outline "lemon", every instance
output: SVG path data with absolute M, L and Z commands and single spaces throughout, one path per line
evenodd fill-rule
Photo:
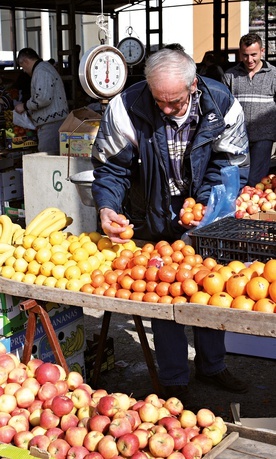
M 5 262 L 5 265 L 8 266 L 13 266 L 14 262 L 16 259 L 14 256 L 9 257 Z
M 68 268 L 69 266 L 73 266 L 77 265 L 77 262 L 74 260 L 70 259 L 64 264 L 65 268 Z
M 75 278 L 67 281 L 66 285 L 66 289 L 72 291 L 80 291 L 80 289 L 82 285 L 81 281 L 79 279 L 75 279 Z
M 31 234 L 28 235 L 24 235 L 23 240 L 23 244 L 22 244 L 25 249 L 29 248 L 31 247 L 33 242 L 36 238 L 37 237 Z
M 28 262 L 22 258 L 19 258 L 15 260 L 13 267 L 16 272 L 20 272 L 25 273 L 27 271 L 28 267 Z
M 113 249 L 113 248 L 111 249 L 104 249 L 100 252 L 104 255 L 105 259 L 105 260 L 112 261 L 117 257 L 116 253 Z
M 50 249 L 52 254 L 58 252 L 68 253 L 67 248 L 61 244 L 59 245 L 58 244 L 51 246 L 51 248 Z
M 125 243 L 121 245 L 123 245 L 125 249 L 131 250 L 132 252 L 136 252 L 135 251 L 137 248 L 136 243 L 132 240 L 129 241 Z
M 23 257 L 28 263 L 35 259 L 36 253 L 37 253 L 35 249 L 31 247 L 27 249 L 26 248 L 24 255 L 23 253 Z
M 94 256 L 90 256 L 88 259 L 89 262 L 91 266 L 91 271 L 96 270 L 94 269 L 98 269 L 98 266 L 99 268 L 101 262 L 100 261 L 98 257 Z
M 45 275 L 39 274 L 36 278 L 35 283 L 37 285 L 41 285 L 39 286 L 43 285 L 44 280 L 47 278 Z
M 79 279 L 81 275 L 81 271 L 79 267 L 76 265 L 74 266 L 70 266 L 65 270 L 64 277 L 66 277 L 68 280 L 73 279 Z
M 33 241 L 31 245 L 31 247 L 37 251 L 42 248 L 47 246 L 48 242 L 48 240 L 46 238 L 42 237 L 36 237 Z
M 68 241 L 67 239 L 65 240 L 61 243 L 61 245 L 66 251 L 70 251 L 68 250 L 70 245 L 70 241 Z
M 80 279 L 82 283 L 84 280 L 84 284 L 87 283 L 91 283 L 91 278 L 89 273 L 83 273 L 82 275 L 81 273 Z
M 89 238 L 90 236 L 91 241 L 97 244 L 97 243 L 102 237 L 103 236 L 99 233 L 94 231 L 89 233 Z
M 107 236 L 103 236 L 98 240 L 97 244 L 98 250 L 102 251 L 103 249 L 107 249 L 112 247 L 112 241 Z
M 11 279 L 12 277 L 15 273 L 15 268 L 14 270 L 13 266 L 5 265 L 6 266 L 2 266 L 1 272 L 1 276 L 5 278 Z
M 84 260 L 88 260 L 89 255 L 87 251 L 84 248 L 80 247 L 79 248 L 75 248 L 77 249 L 73 251 L 72 255 L 72 259 L 76 261 L 76 262 Z
M 27 272 L 24 277 L 23 276 L 22 282 L 29 284 L 34 284 L 36 279 L 36 275 Z
M 95 255 L 95 257 L 97 257 L 102 264 L 105 260 L 105 256 L 101 253 L 103 252 L 98 251 Z
M 67 238 L 67 240 L 71 243 L 79 240 L 78 236 L 71 234 L 73 235 L 69 235 Z
M 54 263 L 56 265 L 63 265 L 68 261 L 67 256 L 68 255 L 64 252 L 56 252 L 52 254 L 50 261 Z
M 29 262 L 28 267 L 28 272 L 32 274 L 37 275 L 40 273 L 40 269 L 41 265 L 35 260 L 33 260 Z
M 68 251 L 72 254 L 77 248 L 81 247 L 81 245 L 79 241 L 75 241 L 73 242 L 72 242 L 68 248 Z
M 117 254 L 115 255 L 119 256 L 120 252 L 125 249 L 124 248 L 123 244 L 114 244 L 112 248 L 112 250 Z
M 78 238 L 79 240 L 84 237 L 88 236 L 89 238 L 89 233 L 87 232 L 83 232 L 79 234 Z
M 27 249 L 22 246 L 17 246 L 19 247 L 16 247 L 14 252 L 13 255 L 16 259 L 24 258 L 23 257 L 23 256 L 26 250 Z
M 64 265 L 60 265 L 56 264 L 52 269 L 52 276 L 56 278 L 57 279 L 63 278 L 64 276 L 65 269 Z
M 48 277 L 47 276 L 42 285 L 45 286 L 54 288 L 56 284 L 57 280 L 55 277 L 51 276 Z
M 21 282 L 25 275 L 23 272 L 15 272 L 11 278 L 13 280 L 19 282 Z
M 52 246 L 57 245 L 61 245 L 64 240 L 64 235 L 62 231 L 53 231 L 49 236 L 49 241 Z
M 78 261 L 77 265 L 80 269 L 82 274 L 85 273 L 91 273 L 92 271 L 92 266 L 89 260 L 82 260 Z
M 110 265 L 109 265 L 105 263 L 104 263 L 100 265 L 98 269 L 100 269 L 103 274 L 108 270 L 110 270 Z
M 44 247 L 40 249 L 39 249 L 36 254 L 35 259 L 41 264 L 46 262 L 50 260 L 51 258 L 51 250 L 48 248 Z
M 79 241 L 81 245 L 81 247 L 84 243 L 88 242 L 89 244 L 91 241 L 91 240 L 88 235 L 84 235 L 86 236 L 79 237 Z
M 68 281 L 68 279 L 64 278 L 59 278 L 61 279 L 57 279 L 57 281 L 55 285 L 55 288 L 66 289 L 66 285 Z
M 85 242 L 80 246 L 88 252 L 89 256 L 94 255 L 98 250 L 97 245 L 92 241 L 88 241 L 90 242 Z
M 42 274 L 47 277 L 51 276 L 53 267 L 55 266 L 53 262 L 49 261 L 45 261 L 47 262 L 42 263 L 40 269 L 40 274 Z

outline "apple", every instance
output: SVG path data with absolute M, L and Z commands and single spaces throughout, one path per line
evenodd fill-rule
M 137 436 L 132 433 L 126 433 L 118 438 L 117 443 L 117 448 L 119 452 L 124 457 L 129 457 L 133 456 L 133 454 L 137 452 L 139 448 L 139 441 Z
M 104 389 L 96 389 L 92 394 L 92 399 L 98 403 L 99 399 L 104 396 L 108 395 L 108 392 Z
M 174 448 L 174 439 L 167 433 L 156 433 L 149 438 L 149 440 L 148 444 L 149 450 L 153 456 L 158 457 L 162 457 L 164 458 L 168 456 L 173 452 Z
M 108 395 L 101 397 L 98 402 L 97 408 L 99 413 L 110 417 L 112 416 L 118 411 L 119 407 L 119 403 L 118 399 L 111 395 Z
M 98 432 L 107 433 L 111 420 L 108 416 L 97 414 L 96 414 L 92 416 L 89 421 L 89 429 L 92 430 L 97 430 Z
M 205 408 L 201 408 L 197 413 L 196 415 L 197 419 L 197 425 L 200 427 L 205 427 L 211 425 L 215 420 L 215 416 L 213 412 L 209 409 Z
M 130 409 L 125 411 L 125 415 L 128 419 L 129 420 L 133 430 L 135 429 L 140 425 L 141 421 L 139 414 L 137 411 Z M 113 417 L 113 419 L 118 417 L 122 417 L 119 415 L 123 413 L 117 412 Z
M 265 185 L 270 184 L 271 184 L 271 178 L 268 176 L 266 176 L 261 179 L 261 183 Z
M 60 379 L 60 372 L 58 368 L 55 364 L 49 362 L 45 362 L 38 366 L 35 371 L 35 377 L 37 380 L 41 385 L 47 382 L 50 382 L 54 384 Z
M 182 427 L 181 426 L 180 420 L 173 416 L 167 416 L 158 420 L 158 424 L 161 425 L 163 425 L 166 429 L 168 432 L 170 429 Z
M 74 406 L 74 404 L 72 400 L 68 397 L 64 395 L 55 395 L 52 401 L 51 408 L 53 412 L 56 416 L 61 417 L 66 414 L 69 414 L 72 410 Z
M 0 412 L 5 412 L 10 413 L 15 409 L 17 405 L 17 401 L 15 396 L 13 395 L 7 394 L 3 394 L 1 395 L 0 396 Z
M 40 417 L 40 426 L 43 428 L 47 429 L 47 430 L 51 428 L 56 427 L 59 425 L 60 419 L 59 417 L 55 415 L 51 409 L 47 408 L 47 409 L 42 410 Z
M 146 448 L 146 447 L 148 444 L 148 440 L 150 435 L 149 431 L 144 429 L 139 428 L 135 430 L 134 429 L 133 434 L 136 435 L 139 441 L 139 448 L 142 449 Z
M 54 384 L 50 382 L 45 382 L 45 383 L 41 385 L 39 389 L 37 394 L 37 398 L 44 401 L 47 400 L 52 399 L 56 396 L 58 392 L 56 387 L 55 384 Z
M 118 399 L 119 404 L 119 408 L 120 408 L 123 410 L 128 410 L 130 406 L 130 399 L 128 395 L 124 393 L 116 392 L 117 393 L 112 393 L 112 397 L 113 396 Z
M 199 434 L 193 437 L 190 441 L 195 444 L 199 444 L 202 450 L 202 453 L 203 455 L 209 452 L 212 448 L 213 444 L 212 439 L 207 436 L 206 434 L 200 433 Z
M 75 414 L 71 413 L 68 414 L 64 415 L 63 415 L 60 420 L 60 425 L 61 429 L 65 432 L 68 428 L 77 426 L 79 419 Z
M 69 390 L 73 390 L 72 391 L 82 384 L 84 383 L 83 378 L 81 374 L 79 372 L 75 371 L 70 371 L 72 372 L 69 372 L 66 379 Z
M 80 419 L 77 425 L 79 427 L 83 427 L 87 428 L 88 431 L 89 429 L 89 423 L 90 417 L 82 417 L 84 418 Z
M 8 377 L 8 382 L 15 382 L 20 384 L 21 385 L 27 377 L 27 373 L 25 369 L 23 368 L 15 368 L 9 372 Z
M 184 407 L 181 401 L 176 397 L 170 397 L 165 401 L 164 406 L 166 408 L 170 411 L 171 414 L 176 416 L 180 414 L 183 410 Z
M 83 446 L 74 446 L 70 448 L 67 453 L 66 459 L 82 459 L 87 458 L 87 456 L 89 453 L 89 451 Z
M 73 390 L 73 391 L 71 394 L 71 399 L 73 403 L 74 406 L 78 409 L 85 406 L 90 406 L 91 400 L 91 396 L 85 389 L 77 388 Z
M 47 450 L 51 457 L 57 459 L 65 459 L 67 458 L 67 454 L 70 448 L 70 445 L 63 439 L 59 438 L 50 442 L 50 443 Z
M 91 417 L 93 416 L 95 412 L 95 408 L 90 405 L 91 406 L 84 406 L 79 408 L 76 412 L 76 414 L 79 419 L 80 420 L 87 417 Z M 73 409 L 73 413 L 75 409 L 75 407 L 74 406 Z
M 29 413 L 31 413 L 37 409 L 41 409 L 43 404 L 43 401 L 39 400 L 40 399 L 35 399 L 34 401 L 28 408 Z
M 244 192 L 242 193 L 241 193 L 239 197 L 242 201 L 246 202 L 250 200 L 250 196 L 251 197 L 249 193 Z
M 186 427 L 192 427 L 196 426 L 197 422 L 197 418 L 196 414 L 192 411 L 187 409 L 184 409 L 180 415 L 179 418 L 180 424 L 181 422 L 181 427 L 185 428 Z
M 0 412 L 0 427 L 7 425 L 10 418 L 11 418 L 11 414 L 6 412 Z
M 264 184 L 261 182 L 260 182 L 256 184 L 255 187 L 257 189 L 264 190 Z
M 58 380 L 55 384 L 55 385 L 57 389 L 57 395 L 65 395 L 68 391 L 68 385 L 67 381 L 63 380 Z
M 180 427 L 176 427 L 169 430 L 168 429 L 168 434 L 171 435 L 174 440 L 174 448 L 175 450 L 179 450 L 182 449 L 187 442 L 187 436 L 185 431 L 184 428 Z
M 158 413 L 158 408 L 148 402 L 145 402 L 140 408 L 138 411 L 139 413 L 140 419 L 141 417 L 142 422 L 151 422 L 155 424 L 158 420 L 159 412 Z
M 189 441 L 200 432 L 200 428 L 197 426 L 193 426 L 195 427 L 185 427 L 184 429 L 186 434 L 187 440 L 188 441 Z
M 222 441 L 223 437 L 223 434 L 221 430 L 218 426 L 214 425 L 210 425 L 212 426 L 205 427 L 203 428 L 202 433 L 204 434 L 212 440 L 212 446 L 215 446 Z
M 83 382 L 84 383 L 81 383 L 78 387 L 82 389 L 85 389 L 92 397 L 93 391 L 92 387 L 88 384 Z
M 103 456 L 98 452 L 91 452 L 88 454 L 87 455 L 86 457 L 85 455 L 85 459 L 103 459 Z
M 276 186 L 276 175 L 275 175 L 271 178 L 271 182 L 273 190 L 275 190 Z M 1 353 L 1 349 L 0 351 Z
M 0 369 L 0 383 L 1 385 L 6 383 L 8 378 L 8 373 L 7 369 L 6 369 L 2 367 Z
M 74 427 L 70 427 L 66 430 L 65 435 L 65 439 L 69 444 L 71 446 L 82 446 L 83 444 L 84 439 L 88 432 L 86 428 L 84 427 L 80 427 L 76 426 Z
M 158 420 L 164 418 L 162 417 L 167 417 L 171 415 L 170 411 L 166 408 L 163 405 L 162 407 L 158 408 Z
M 137 427 L 140 429 L 148 430 L 148 431 L 153 427 L 154 427 L 155 424 L 151 422 L 141 422 L 141 424 Z
M 24 415 L 28 421 L 30 414 L 30 413 L 28 409 L 24 408 L 16 407 L 10 414 L 11 416 L 20 415 Z
M 250 215 L 256 214 L 259 210 L 259 206 L 256 204 L 253 204 L 249 205 L 246 209 L 247 213 Z
M 64 368 L 60 365 L 56 363 L 55 364 L 58 369 L 59 369 L 60 375 L 59 380 L 62 381 L 66 380 L 67 376 L 67 374 Z
M 156 433 L 167 433 L 167 431 L 165 427 L 161 425 L 155 424 L 154 424 L 150 430 L 149 428 L 149 432 L 151 436 L 152 435 Z
M 132 406 L 132 410 L 136 411 L 140 411 L 139 410 L 145 403 L 145 401 L 143 400 L 138 400 L 140 401 L 136 401 Z
M 136 451 L 132 456 L 132 459 L 149 459 L 149 455 L 144 452 L 140 450 Z M 87 457 L 86 459 L 88 459 Z
M 34 435 L 34 437 L 30 439 L 29 444 L 29 448 L 33 447 L 31 446 L 38 448 L 42 450 L 47 451 L 48 447 L 50 444 L 50 440 L 46 435 L 40 434 L 42 435 Z
M 173 451 L 168 457 L 167 459 L 185 459 L 183 454 L 179 451 Z
M 199 444 L 195 444 L 190 442 L 188 442 L 183 448 L 181 451 L 184 456 L 185 459 L 201 459 L 203 454 L 201 446 Z
M 30 388 L 25 387 L 21 387 L 16 391 L 14 395 L 16 399 L 17 405 L 18 407 L 27 408 L 34 402 L 35 398 L 35 396 L 33 392 Z
M 110 459 L 113 457 L 118 455 L 118 451 L 116 441 L 111 435 L 106 435 L 99 441 L 98 446 L 98 452 L 102 455 L 104 459 Z
M 28 377 L 33 377 L 35 376 L 35 372 L 38 367 L 42 364 L 44 363 L 41 359 L 33 358 L 35 359 L 31 359 L 27 364 L 27 368 L 26 369 Z
M 273 191 L 271 191 L 271 192 L 267 194 L 267 198 L 269 202 L 270 200 L 270 202 L 275 200 L 276 198 L 276 193 Z
M 50 408 L 51 410 L 52 402 L 53 399 L 51 398 L 52 399 L 47 399 L 43 401 L 42 408 L 45 409 Z
M 40 418 L 43 410 L 42 408 L 38 408 L 34 410 L 30 413 L 29 420 L 29 422 L 33 427 L 41 425 L 40 424 Z
M 9 383 L 7 383 L 4 388 L 4 394 L 14 395 L 17 390 L 21 388 L 21 385 L 19 383 L 11 382 Z
M 64 438 L 64 431 L 59 427 L 55 427 L 48 429 L 46 433 L 46 436 L 50 438 L 50 442 L 51 441 L 55 440 L 59 438 Z
M 45 435 L 45 434 L 47 430 L 48 429 L 43 428 L 39 425 L 34 426 L 31 430 L 31 432 L 35 435 L 33 436 L 41 435 Z
M 7 354 L 0 354 L 0 367 L 5 368 L 9 374 L 15 367 L 16 369 L 16 365 L 13 359 L 10 354 L 6 353 Z
M 149 395 L 145 397 L 144 401 L 146 402 L 150 402 L 151 403 L 158 408 L 161 408 L 163 405 L 162 399 L 159 398 L 158 395 L 153 393 L 154 394 L 149 394 Z
M 25 415 L 21 414 L 19 414 L 17 415 L 11 416 L 11 417 L 8 422 L 8 425 L 12 426 L 16 431 L 16 432 L 27 431 L 29 430 L 29 422 Z
M 9 425 L 5 425 L 0 427 L 0 442 L 3 443 L 10 444 L 12 441 L 16 432 L 16 431 L 13 427 Z
M 15 446 L 25 450 L 28 450 L 29 448 L 29 444 L 30 440 L 34 437 L 33 433 L 28 430 L 26 431 L 16 432 L 13 438 L 13 443 Z
M 36 379 L 37 378 L 31 377 L 27 377 L 23 382 L 21 386 L 23 388 L 29 388 L 34 394 L 36 396 L 40 388 L 40 384 L 39 383 Z
M 272 205 L 270 201 L 268 201 L 264 202 L 261 206 L 261 210 L 264 211 L 268 211 L 272 209 Z
M 235 217 L 239 219 L 242 218 L 244 218 L 245 214 L 245 211 L 243 210 L 237 210 L 235 213 Z
M 126 417 L 121 417 L 123 418 L 118 418 L 112 419 L 111 424 L 110 422 L 108 433 L 116 438 L 118 438 L 125 434 L 133 432 L 132 431 L 132 427 L 130 422 L 128 418 Z
M 215 419 L 214 423 L 211 425 L 215 426 L 214 425 L 218 426 L 221 430 L 223 434 L 224 435 L 227 431 L 227 426 L 225 422 L 222 417 L 218 416 L 216 416 Z
M 97 449 L 98 444 L 103 437 L 104 439 L 104 434 L 101 432 L 93 430 L 90 430 L 85 436 L 83 442 L 83 446 L 89 451 L 96 451 Z

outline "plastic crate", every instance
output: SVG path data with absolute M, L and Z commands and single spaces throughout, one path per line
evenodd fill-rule
M 232 217 L 226 217 L 203 227 L 190 232 L 189 235 L 192 239 L 192 242 L 196 252 L 204 258 L 211 257 L 222 263 L 226 264 L 233 260 L 239 260 L 243 262 L 250 262 L 257 260 L 264 262 L 276 257 L 276 221 L 267 221 L 240 219 L 236 219 Z

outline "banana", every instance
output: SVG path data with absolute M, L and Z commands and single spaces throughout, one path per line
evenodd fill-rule
M 9 244 L 11 243 L 12 235 L 12 229 L 13 223 L 9 216 L 5 215 L 1 215 L 0 218 L 0 223 L 2 226 L 2 233 L 0 238 L 0 242 L 8 243 Z
M 84 330 L 82 326 L 78 325 L 77 328 L 77 334 L 76 332 L 77 338 L 77 345 L 76 350 L 78 351 L 82 349 L 84 344 Z
M 12 237 L 12 244 L 17 245 L 22 245 L 23 241 L 23 237 L 25 233 L 25 229 L 24 229 L 20 227 L 14 233 Z
M 13 247 L 13 245 L 6 243 L 1 243 L 0 241 L 0 254 L 2 254 L 6 252 L 7 250 L 11 250 Z
M 53 207 L 48 207 L 42 211 L 32 220 L 31 221 L 26 227 L 26 235 L 31 234 L 32 234 L 36 227 L 43 223 L 41 222 L 45 220 L 47 221 L 48 218 L 54 214 L 59 211 L 60 213 L 60 209 Z
M 34 228 L 30 234 L 37 237 L 42 236 L 42 232 L 59 220 L 63 218 L 65 219 L 66 217 L 65 213 L 63 211 L 59 210 L 54 212 L 46 218 L 42 219 L 42 221 Z M 25 233 L 26 235 L 26 230 Z
M 38 235 L 41 237 L 48 237 L 51 233 L 51 232 L 63 230 L 65 228 L 70 224 L 73 222 L 72 218 L 67 216 L 65 213 L 62 213 L 62 214 L 59 219 L 55 219 L 57 220 L 51 222 L 48 227 L 47 227 Z
M 1 254 L 0 255 L 0 266 L 4 266 L 3 265 L 7 259 L 13 255 L 15 248 L 16 247 L 12 247 L 12 248 Z

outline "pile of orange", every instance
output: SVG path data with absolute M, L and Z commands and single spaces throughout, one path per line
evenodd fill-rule
M 267 312 L 271 313 L 276 312 L 276 260 L 271 260 L 266 263 L 255 261 L 248 267 L 241 261 L 232 261 L 224 267 L 211 257 L 203 258 L 195 252 L 194 248 L 180 239 L 171 244 L 165 241 L 161 241 L 156 244 L 148 243 L 141 248 L 134 251 L 124 249 L 113 261 L 110 269 L 103 272 L 99 270 L 94 270 L 91 275 L 91 282 L 81 288 L 82 292 L 91 293 L 104 296 L 139 301 L 170 304 L 188 302 L 222 307 Z
M 184 201 L 180 215 L 181 220 L 184 225 L 188 225 L 189 224 L 193 221 L 201 221 L 205 213 L 206 207 L 201 203 L 197 203 L 194 198 L 190 197 L 188 197 Z

